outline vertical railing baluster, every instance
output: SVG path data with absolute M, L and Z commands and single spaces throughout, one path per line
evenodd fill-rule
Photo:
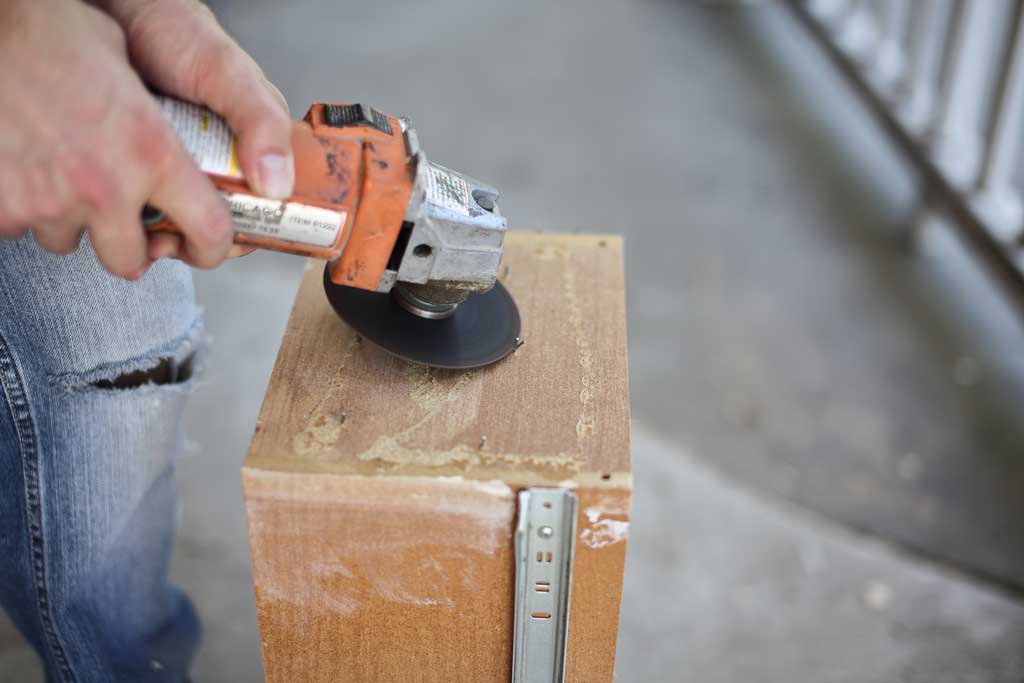
M 790 0 L 791 5 L 845 75 L 870 104 L 870 109 L 921 172 L 923 194 L 907 235 L 910 241 L 931 225 L 953 223 L 972 253 L 985 264 L 1024 314 L 1024 177 L 1016 177 L 1024 168 L 1024 0 Z
M 830 30 L 837 30 L 849 12 L 850 6 L 850 0 L 807 0 L 807 10 L 819 22 Z
M 906 63 L 906 41 L 910 15 L 910 0 L 887 0 L 881 4 L 879 21 L 881 37 L 877 52 L 868 72 L 868 77 L 883 94 L 890 93 L 894 85 L 903 73 Z
M 879 42 L 880 34 L 877 18 L 872 11 L 872 4 L 867 0 L 854 0 L 854 3 L 835 36 L 836 45 L 853 61 L 863 67 L 870 63 L 875 50 Z
M 991 116 L 985 142 L 985 150 L 977 191 L 972 203 L 992 232 L 1003 241 L 1019 240 L 1024 230 L 1024 212 L 1019 189 L 1013 185 L 1013 176 L 1021 157 L 1021 148 L 1024 137 L 1024 0 L 1014 0 L 1013 16 L 998 75 Z
M 893 99 L 898 102 L 897 114 L 905 127 L 915 136 L 922 135 L 932 120 L 937 87 L 937 83 L 943 48 L 947 33 L 946 27 L 951 9 L 950 0 L 913 0 L 911 7 L 910 26 L 908 35 L 907 66 L 903 76 L 896 84 L 893 91 Z
M 999 4 L 990 0 L 956 0 L 952 26 L 939 91 L 936 115 L 929 134 L 932 154 L 935 163 L 952 185 L 962 188 L 973 186 L 979 172 L 982 153 L 982 142 L 979 105 L 985 87 L 989 65 L 984 58 L 984 49 L 998 25 L 994 13 Z

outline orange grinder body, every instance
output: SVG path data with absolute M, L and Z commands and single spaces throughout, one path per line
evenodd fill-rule
M 313 104 L 302 121 L 293 121 L 292 144 L 295 162 L 295 193 L 284 202 L 269 200 L 253 192 L 238 169 L 234 140 L 229 131 L 220 135 L 221 141 L 210 144 L 211 129 L 225 124 L 206 109 L 164 98 L 164 107 L 179 107 L 179 116 L 172 121 L 186 146 L 228 201 L 235 224 L 235 243 L 328 260 L 330 278 L 336 284 L 370 290 L 377 289 L 392 253 L 409 204 L 415 178 L 402 121 L 362 105 Z M 147 220 L 147 230 L 177 230 L 171 221 L 157 212 L 156 219 Z M 225 163 L 218 163 L 217 156 L 225 158 Z

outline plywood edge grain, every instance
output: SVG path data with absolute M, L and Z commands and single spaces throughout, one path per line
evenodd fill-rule
M 357 467 L 345 462 L 341 464 L 319 463 L 313 465 L 298 463 L 285 459 L 255 455 L 246 458 L 243 471 L 279 473 L 340 475 L 358 479 L 386 477 L 431 480 L 459 479 L 483 483 L 499 482 L 514 488 L 537 486 L 547 486 L 574 489 L 578 487 L 605 489 L 633 490 L 633 475 L 629 472 L 616 472 L 608 475 L 593 473 L 575 473 L 570 480 L 547 476 L 542 472 L 515 466 L 515 459 L 502 458 L 510 464 L 505 468 L 488 467 L 486 471 L 465 470 L 456 465 L 449 466 L 409 465 L 400 468 L 400 474 L 384 471 L 373 461 Z

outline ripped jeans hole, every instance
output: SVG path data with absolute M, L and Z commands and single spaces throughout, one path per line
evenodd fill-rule
M 192 378 L 195 352 L 180 361 L 171 357 L 163 358 L 152 368 L 128 372 L 111 379 L 103 379 L 95 381 L 92 386 L 102 389 L 128 389 L 137 388 L 150 383 L 157 385 L 166 385 L 183 383 Z

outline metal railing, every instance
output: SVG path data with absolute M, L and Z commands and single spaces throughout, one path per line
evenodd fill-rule
M 974 253 L 986 264 L 1020 311 L 1024 314 L 1024 205 L 1022 201 L 1022 143 L 1024 139 L 1024 0 L 792 0 L 788 3 L 871 107 L 885 128 L 917 165 L 928 185 L 920 221 L 947 215 Z

